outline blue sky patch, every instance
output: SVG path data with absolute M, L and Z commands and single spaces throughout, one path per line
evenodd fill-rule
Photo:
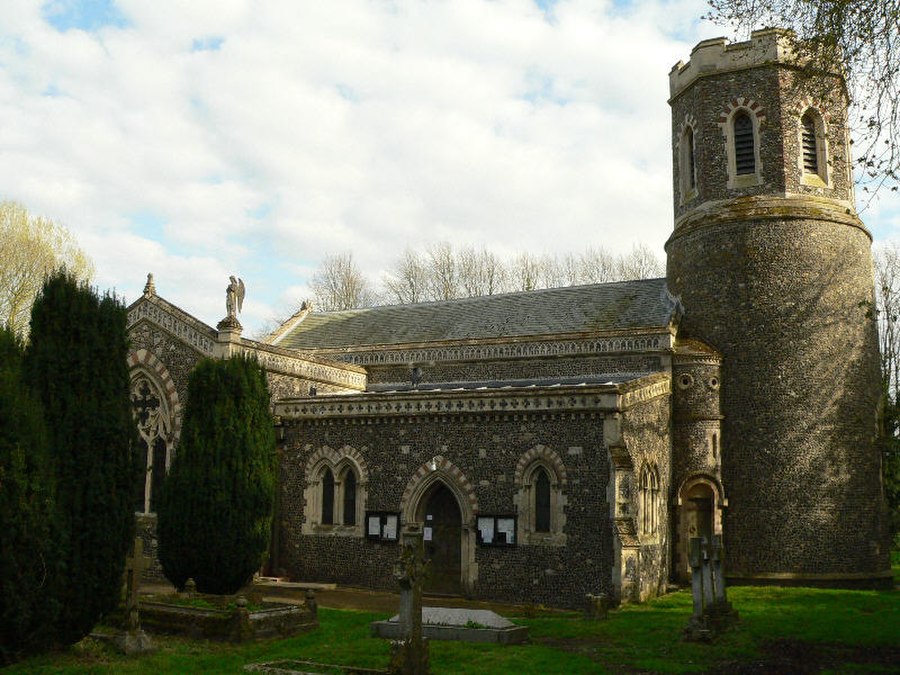
M 199 38 L 194 40 L 191 46 L 191 52 L 208 51 L 215 51 L 219 50 L 224 42 L 224 38 L 219 36 L 207 36 L 209 37 Z
M 535 105 L 546 104 L 552 104 L 563 106 L 567 104 L 568 100 L 558 94 L 555 90 L 553 77 L 548 76 L 531 70 L 526 77 L 526 90 L 521 98 Z
M 162 243 L 165 238 L 164 228 L 168 221 L 163 217 L 151 211 L 143 210 L 128 215 L 128 217 L 131 222 L 139 227 L 140 234 L 149 239 Z
M 43 5 L 42 12 L 44 20 L 59 31 L 63 32 L 73 29 L 94 32 L 102 28 L 110 26 L 121 28 L 127 26 L 129 22 L 116 6 L 112 0 L 52 0 Z

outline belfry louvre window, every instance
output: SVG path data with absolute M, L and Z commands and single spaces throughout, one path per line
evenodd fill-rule
M 742 111 L 736 114 L 733 119 L 735 166 L 736 175 L 754 174 L 756 170 L 755 161 L 755 143 L 753 125 L 749 115 Z
M 803 170 L 808 173 L 814 174 L 818 174 L 818 153 L 816 133 L 816 124 L 812 114 L 807 113 L 801 118 L 802 131 L 801 129 L 802 146 Z

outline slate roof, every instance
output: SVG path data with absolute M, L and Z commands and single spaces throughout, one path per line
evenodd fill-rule
M 278 341 L 279 346 L 301 350 L 362 347 L 476 339 L 535 336 L 578 333 L 599 333 L 647 328 L 666 328 L 677 312 L 678 303 L 667 291 L 665 280 L 661 278 L 519 292 L 446 301 L 376 307 L 336 312 L 311 312 Z

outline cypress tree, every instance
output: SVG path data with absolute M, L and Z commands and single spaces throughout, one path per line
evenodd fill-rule
M 57 521 L 61 529 L 63 573 L 55 587 L 61 610 L 56 624 L 57 638 L 62 645 L 76 642 L 87 634 L 103 614 L 115 608 L 120 598 L 124 560 L 134 536 L 133 492 L 138 476 L 136 428 L 131 414 L 127 356 L 126 311 L 121 302 L 108 294 L 102 297 L 63 271 L 48 277 L 32 308 L 30 342 L 25 355 L 25 372 L 43 406 L 57 478 Z
M 51 645 L 53 638 L 51 627 L 60 607 L 48 588 L 58 571 L 57 529 L 54 522 L 54 479 L 41 408 L 22 380 L 22 346 L 10 330 L 0 328 L 0 666 L 24 654 L 41 650 Z
M 224 360 L 205 360 L 199 363 L 190 376 L 180 443 L 162 492 L 157 512 L 160 561 L 165 575 L 179 589 L 192 577 L 201 592 L 231 594 L 248 582 L 261 565 L 268 545 L 275 489 L 275 441 L 265 373 L 253 358 L 237 357 Z

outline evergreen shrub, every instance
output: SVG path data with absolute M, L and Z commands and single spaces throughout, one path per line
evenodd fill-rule
M 179 447 L 163 487 L 157 512 L 160 562 L 165 576 L 180 590 L 191 577 L 200 592 L 225 594 L 233 593 L 249 581 L 262 564 L 269 540 L 275 489 L 275 442 L 265 371 L 250 357 L 235 357 L 228 360 L 202 360 L 191 373 Z
M 24 374 L 42 404 L 56 476 L 56 521 L 60 528 L 64 573 L 55 579 L 54 592 L 61 608 L 55 627 L 58 642 L 70 645 L 87 635 L 102 615 L 114 609 L 120 601 L 125 557 L 134 539 L 133 495 L 139 475 L 137 432 L 131 413 L 126 310 L 119 300 L 108 294 L 101 297 L 92 289 L 61 270 L 47 279 L 32 307 L 30 341 L 25 353 Z
M 53 643 L 52 625 L 59 609 L 56 599 L 49 591 L 51 582 L 59 575 L 58 533 L 54 520 L 54 479 L 41 407 L 22 381 L 22 346 L 10 330 L 0 328 L 0 666 L 25 654 L 40 651 Z

